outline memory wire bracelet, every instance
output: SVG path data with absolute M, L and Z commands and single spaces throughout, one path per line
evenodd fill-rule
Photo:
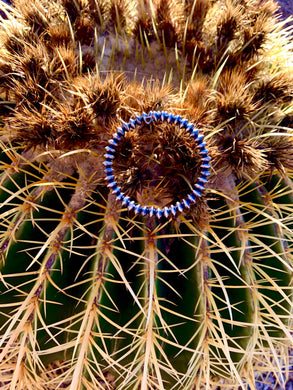
M 108 142 L 106 149 L 105 159 L 103 163 L 105 167 L 107 186 L 116 197 L 117 201 L 122 201 L 122 205 L 127 207 L 129 211 L 133 210 L 135 214 L 139 214 L 143 216 L 148 215 L 160 219 L 163 215 L 166 219 L 171 215 L 175 217 L 178 213 L 182 213 L 185 209 L 189 209 L 192 204 L 196 203 L 197 199 L 201 196 L 207 182 L 207 178 L 210 174 L 210 159 L 209 152 L 204 141 L 204 137 L 197 128 L 194 127 L 194 124 L 183 118 L 179 115 L 175 115 L 164 111 L 150 111 L 149 113 L 145 113 L 132 119 L 127 123 L 123 121 L 121 127 L 117 128 L 116 132 Z M 143 122 L 149 125 L 152 121 L 157 122 L 163 122 L 172 123 L 184 129 L 195 141 L 201 157 L 200 172 L 192 190 L 181 202 L 177 201 L 176 203 L 162 208 L 154 206 L 144 206 L 136 202 L 122 192 L 115 179 L 113 164 L 115 157 L 116 148 L 121 140 L 129 130 L 134 129 Z

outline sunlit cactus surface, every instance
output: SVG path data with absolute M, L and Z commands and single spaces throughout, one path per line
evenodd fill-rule
M 292 344 L 293 243 L 293 51 L 292 31 L 279 15 L 278 4 L 271 0 L 15 0 L 11 6 L 1 1 L 0 50 L 0 144 L 1 150 L 0 177 L 0 386 L 2 390 L 101 389 L 116 390 L 198 390 L 259 389 L 269 378 L 275 388 L 284 389 L 292 367 L 290 356 Z

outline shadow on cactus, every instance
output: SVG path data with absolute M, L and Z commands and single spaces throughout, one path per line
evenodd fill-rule
M 1 116 L 0 211 L 1 215 L 0 346 L 0 381 L 2 389 L 142 389 L 256 389 L 256 381 L 265 383 L 268 372 L 279 388 L 284 388 L 291 366 L 292 329 L 293 147 L 292 130 L 293 60 L 291 31 L 278 16 L 278 7 L 273 0 L 122 1 L 114 0 L 35 0 L 31 1 L 15 0 L 12 7 L 1 2 L 0 52 Z

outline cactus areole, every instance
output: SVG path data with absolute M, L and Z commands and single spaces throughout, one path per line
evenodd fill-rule
M 292 367 L 293 253 L 293 49 L 292 31 L 280 17 L 277 3 L 273 0 L 14 0 L 12 5 L 0 2 L 0 390 L 102 389 L 113 390 L 254 390 L 270 381 L 272 387 L 284 389 Z

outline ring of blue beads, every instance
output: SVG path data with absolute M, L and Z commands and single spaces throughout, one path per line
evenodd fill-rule
M 108 142 L 106 149 L 105 159 L 103 163 L 105 167 L 106 179 L 108 187 L 116 197 L 117 200 L 122 202 L 122 205 L 128 208 L 128 210 L 133 210 L 135 214 L 139 214 L 143 216 L 148 215 L 152 217 L 154 216 L 159 219 L 164 216 L 166 219 L 170 216 L 174 216 L 190 208 L 192 204 L 196 203 L 197 199 L 201 196 L 207 182 L 207 179 L 210 174 L 210 159 L 209 152 L 204 141 L 204 137 L 197 128 L 194 127 L 194 124 L 183 118 L 179 115 L 175 115 L 164 111 L 150 111 L 149 113 L 145 113 L 132 119 L 128 123 L 123 122 L 121 126 L 117 128 L 116 132 Z M 113 163 L 115 156 L 116 148 L 121 140 L 129 130 L 134 129 L 139 125 L 143 123 L 149 124 L 152 122 L 166 122 L 175 124 L 182 128 L 196 141 L 201 159 L 200 172 L 192 191 L 180 202 L 178 201 L 174 204 L 162 208 L 153 206 L 144 206 L 130 199 L 130 197 L 124 194 L 116 182 L 113 167 Z

